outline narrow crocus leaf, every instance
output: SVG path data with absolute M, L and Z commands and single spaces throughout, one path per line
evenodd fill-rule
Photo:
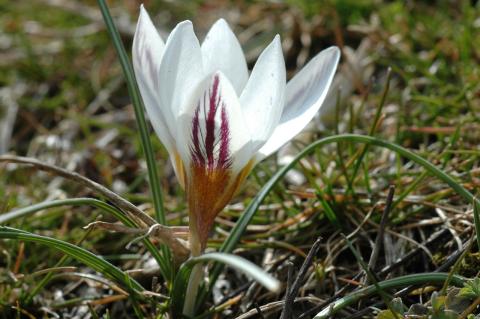
M 166 221 L 160 184 L 158 178 L 158 173 L 155 158 L 150 139 L 145 119 L 141 94 L 135 79 L 134 71 L 122 42 L 120 35 L 114 23 L 105 0 L 97 0 L 108 31 L 110 35 L 118 56 L 126 81 L 128 90 L 131 97 L 137 123 L 142 146 L 145 156 L 148 171 L 149 183 L 151 187 L 152 198 L 155 210 L 156 219 L 160 223 L 165 223 Z M 162 254 L 152 254 L 158 262 L 165 278 L 170 278 L 172 272 L 172 268 L 170 264 L 171 255 L 169 249 L 163 244 L 161 248 Z
M 383 281 L 378 283 L 379 287 L 384 290 L 401 288 L 413 285 L 420 285 L 428 283 L 436 284 L 443 283 L 448 277 L 448 273 L 419 273 L 421 274 L 408 275 Z M 315 316 L 314 319 L 324 319 L 331 318 L 336 313 L 348 306 L 357 302 L 362 299 L 367 298 L 378 293 L 378 289 L 376 285 L 372 285 L 367 287 L 359 289 L 343 297 L 328 305 Z M 452 284 L 456 286 L 461 286 L 465 283 L 466 279 L 456 275 L 452 279 Z
M 188 292 L 187 290 L 188 280 L 193 268 L 196 264 L 214 261 L 227 265 L 243 273 L 253 279 L 266 288 L 271 291 L 276 292 L 280 289 L 280 282 L 261 268 L 249 261 L 241 257 L 232 254 L 218 253 L 208 253 L 197 257 L 193 257 L 183 264 L 180 268 L 175 279 L 171 295 L 172 305 L 172 310 L 173 314 L 181 314 L 185 297 Z
M 478 249 L 480 249 L 480 203 L 479 203 L 477 198 L 475 197 L 473 201 L 473 214 L 474 218 L 475 232 L 477 243 Z
M 0 239 L 12 239 L 25 241 L 43 244 L 51 248 L 57 249 L 87 265 L 93 269 L 114 280 L 128 289 L 133 292 L 131 288 L 141 291 L 145 289 L 140 284 L 116 267 L 105 260 L 82 248 L 61 240 L 44 236 L 34 234 L 21 230 L 9 227 L 0 226 Z

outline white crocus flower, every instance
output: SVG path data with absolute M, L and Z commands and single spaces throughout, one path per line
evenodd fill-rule
M 338 48 L 332 47 L 321 52 L 314 58 L 286 85 L 286 74 L 280 39 L 278 34 L 260 55 L 250 75 L 241 46 L 225 20 L 220 19 L 211 28 L 202 44 L 197 40 L 191 21 L 184 21 L 178 24 L 164 43 L 142 5 L 133 44 L 133 61 L 135 73 L 147 112 L 154 129 L 169 153 L 178 179 L 186 191 L 189 207 L 192 254 L 197 255 L 203 251 L 215 217 L 227 204 L 256 163 L 273 153 L 302 130 L 318 111 L 326 95 L 336 69 L 340 54 Z

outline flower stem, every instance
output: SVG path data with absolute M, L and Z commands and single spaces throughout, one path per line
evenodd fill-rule
M 183 309 L 183 314 L 188 317 L 193 317 L 195 313 L 195 309 L 198 291 L 201 283 L 204 277 L 203 268 L 202 264 L 200 262 L 194 266 L 190 275 L 186 293 L 185 297 L 185 301 Z M 196 223 L 195 216 L 190 216 L 190 241 L 191 257 L 197 257 L 203 254 L 204 248 L 203 248 L 196 230 Z
M 203 278 L 203 266 L 200 262 L 193 267 L 190 277 L 187 290 L 185 300 L 183 311 L 184 315 L 189 317 L 193 317 L 195 313 L 195 305 L 197 298 L 198 290 Z

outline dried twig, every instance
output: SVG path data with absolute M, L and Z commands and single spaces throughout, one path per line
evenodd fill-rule
M 127 250 L 133 244 L 142 240 L 148 237 L 156 237 L 161 243 L 170 247 L 175 253 L 174 255 L 177 262 L 181 262 L 185 260 L 189 257 L 190 253 L 188 242 L 182 238 L 188 237 L 188 231 L 186 234 L 183 227 L 169 227 L 159 224 L 152 225 L 149 229 L 142 229 L 127 227 L 123 225 L 104 222 L 100 221 L 96 221 L 91 223 L 84 227 L 85 229 L 89 229 L 93 227 L 101 228 L 109 231 L 140 235 L 140 236 L 129 242 L 126 246 Z
M 127 247 L 134 243 L 151 236 L 155 236 L 157 238 L 163 243 L 170 247 L 174 253 L 177 262 L 181 262 L 187 259 L 190 254 L 190 250 L 189 246 L 188 241 L 181 239 L 177 236 L 176 232 L 169 227 L 159 224 L 155 224 L 150 227 L 143 235 L 130 242 Z
M 100 228 L 114 232 L 119 232 L 129 234 L 144 235 L 147 233 L 150 235 L 155 235 L 159 237 L 164 237 L 161 235 L 158 233 L 167 233 L 177 238 L 188 239 L 189 233 L 187 226 L 174 226 L 170 227 L 159 224 L 152 225 L 147 231 L 144 229 L 128 227 L 121 224 L 104 222 L 102 221 L 95 221 L 83 227 L 84 229 L 88 229 L 92 227 L 96 227 Z
M 460 238 L 455 229 L 451 223 L 449 218 L 446 215 L 442 208 L 436 207 L 435 211 L 445 225 L 446 227 L 449 231 L 454 239 L 458 249 L 461 250 L 462 248 L 462 242 Z
M 87 230 L 91 228 L 99 228 L 113 232 L 116 232 L 128 234 L 136 234 L 136 235 L 145 233 L 144 232 L 144 230 L 139 228 L 133 228 L 125 226 L 121 224 L 111 223 L 100 221 L 96 221 L 90 223 L 83 227 L 83 228 Z
M 313 259 L 316 255 L 320 247 L 321 237 L 315 241 L 315 242 L 309 252 L 297 275 L 297 276 L 290 289 L 288 289 L 287 294 L 285 300 L 284 310 L 281 316 L 282 319 L 291 319 L 291 312 L 294 301 L 297 295 L 302 283 L 306 273 L 313 261 Z
M 262 311 L 258 304 L 259 303 L 254 302 L 254 306 L 257 312 L 257 314 L 261 319 L 265 319 L 265 316 L 264 316 Z
M 281 300 L 282 301 L 275 301 L 265 305 L 263 305 L 259 307 L 261 311 L 265 314 L 277 311 L 284 305 L 285 301 Z M 294 303 L 303 302 L 309 302 L 315 304 L 317 304 L 324 301 L 315 297 L 298 297 L 300 298 L 295 298 Z M 234 319 L 245 319 L 249 318 L 254 317 L 258 314 L 258 310 L 254 308 L 239 316 Z

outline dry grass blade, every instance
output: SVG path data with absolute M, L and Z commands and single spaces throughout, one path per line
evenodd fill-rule
M 393 200 L 395 191 L 395 187 L 390 185 L 388 194 L 386 199 L 385 206 L 382 216 L 378 233 L 376 238 L 375 245 L 369 260 L 368 267 L 370 269 L 375 269 L 377 261 L 383 241 L 385 228 L 388 222 L 389 218 L 388 218 Z

